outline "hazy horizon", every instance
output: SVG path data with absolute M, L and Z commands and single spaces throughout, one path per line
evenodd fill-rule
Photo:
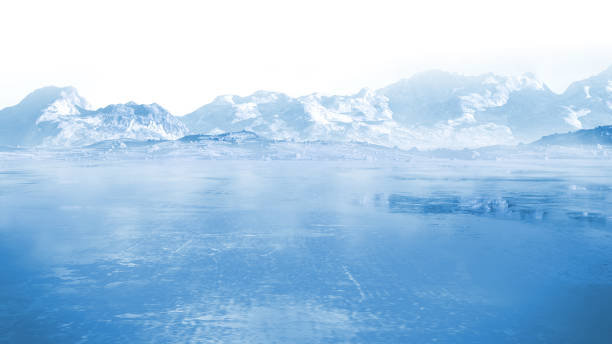
M 357 88 L 353 91 L 349 91 L 342 93 L 338 93 L 314 91 L 306 94 L 291 94 L 282 90 L 266 89 L 261 88 L 245 93 L 232 93 L 218 94 L 214 96 L 208 101 L 187 112 L 180 113 L 176 113 L 169 111 L 173 115 L 179 117 L 184 116 L 213 101 L 216 97 L 228 95 L 235 95 L 245 97 L 259 91 L 266 91 L 286 94 L 292 97 L 300 97 L 315 93 L 334 95 L 344 95 L 348 96 L 353 95 L 364 89 L 376 89 L 384 87 L 404 79 L 408 79 L 416 75 L 433 71 L 441 71 L 466 76 L 476 76 L 491 73 L 498 75 L 509 76 L 513 76 L 525 73 L 531 73 L 533 72 L 527 71 L 520 73 L 497 73 L 493 72 L 471 73 L 462 73 L 438 69 L 426 69 L 428 70 L 418 71 L 409 76 L 400 78 L 387 84 L 376 87 L 364 86 Z M 101 108 L 111 104 L 115 104 L 120 102 L 115 102 L 100 104 L 95 104 L 90 101 L 88 95 L 83 93 L 80 88 L 74 85 L 60 85 L 50 84 L 48 85 L 42 85 L 33 89 L 26 93 L 17 101 L 13 104 L 5 105 L 0 105 L 0 110 L 17 104 L 25 98 L 29 94 L 39 89 L 49 87 L 67 88 L 71 87 L 76 89 L 82 97 L 86 99 L 94 109 Z M 550 88 L 555 94 L 562 94 L 571 84 L 598 74 L 612 67 L 612 63 L 610 66 L 599 71 L 578 79 L 570 81 L 566 86 L 559 90 L 552 87 L 547 81 L 540 78 L 537 74 L 533 73 L 536 78 Z M 152 101 L 151 104 L 155 103 L 167 109 L 165 105 L 157 101 Z M 122 103 L 134 102 L 139 103 L 130 99 Z
M 4 54 L 0 55 L 0 108 L 17 104 L 28 92 L 46 85 L 74 86 L 96 107 L 133 100 L 138 103 L 159 103 L 175 115 L 184 115 L 224 94 L 246 95 L 264 89 L 297 96 L 318 92 L 333 94 L 352 94 L 365 87 L 376 89 L 423 71 L 434 69 L 469 75 L 486 73 L 507 74 L 533 73 L 554 91 L 560 93 L 572 82 L 598 73 L 612 64 L 612 48 L 607 42 L 607 33 L 612 31 L 604 1 L 589 1 L 578 4 L 560 4 L 550 1 L 534 3 L 525 1 L 492 4 L 485 1 L 452 2 L 438 1 L 421 4 L 408 4 L 385 1 L 377 3 L 339 1 L 329 4 L 318 0 L 307 5 L 277 1 L 250 2 L 232 1 L 214 5 L 183 1 L 171 4 L 138 1 L 127 3 L 116 1 L 83 4 L 77 1 L 64 0 L 57 2 L 29 1 L 0 4 L 0 30 L 11 34 L 3 37 Z

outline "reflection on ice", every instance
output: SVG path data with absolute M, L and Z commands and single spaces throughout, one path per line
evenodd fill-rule
M 608 342 L 612 312 L 612 234 L 612 166 L 607 160 L 553 161 L 460 161 L 425 159 L 370 161 L 213 161 L 190 156 L 170 156 L 154 159 L 76 160 L 72 157 L 41 159 L 3 155 L 0 167 L 0 293 L 0 340 L 11 342 L 221 342 L 225 343 L 400 342 L 531 342 L 536 338 L 544 342 Z

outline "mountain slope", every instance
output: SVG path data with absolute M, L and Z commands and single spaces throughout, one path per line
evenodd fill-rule
M 593 128 L 599 125 L 606 124 L 612 124 L 612 66 L 606 70 L 597 75 L 591 77 L 584 80 L 572 83 L 562 95 L 560 105 L 565 109 L 565 121 L 572 125 L 573 129 L 583 129 Z
M 539 140 L 533 143 L 535 145 L 548 145 L 569 146 L 592 145 L 601 145 L 612 146 L 612 125 L 610 126 L 602 126 L 591 129 L 584 129 L 563 134 L 555 134 L 543 137 Z
M 88 103 L 82 98 L 74 88 L 70 87 L 61 88 L 52 86 L 38 89 L 27 96 L 17 105 L 0 110 L 0 145 L 34 145 L 41 144 L 45 137 L 51 137 L 60 131 L 54 121 L 65 116 L 72 116 L 78 114 L 89 107 Z
M 551 107 L 557 97 L 549 88 L 529 73 L 514 77 L 500 76 L 490 74 L 475 76 L 465 76 L 438 71 L 417 74 L 409 79 L 403 79 L 378 91 L 389 99 L 389 106 L 395 120 L 403 126 L 421 126 L 446 127 L 449 132 L 466 131 L 480 134 L 485 139 L 492 134 L 485 129 L 498 128 L 494 135 L 506 135 L 505 139 L 507 143 L 515 141 L 530 141 L 550 132 L 550 125 L 555 122 L 562 123 L 560 114 Z M 534 121 L 541 124 L 533 126 Z M 567 128 L 563 124 L 561 128 Z M 467 147 L 471 145 L 459 145 Z

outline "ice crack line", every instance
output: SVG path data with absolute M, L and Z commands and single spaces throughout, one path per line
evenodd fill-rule
M 192 240 L 191 239 L 189 240 L 180 246 L 180 247 L 175 250 L 173 254 L 176 254 L 180 252 L 181 251 L 190 244 L 191 244 Z
M 363 302 L 365 299 L 365 295 L 359 283 L 352 275 L 346 266 L 343 266 L 344 271 L 347 276 L 351 282 L 355 285 L 359 292 L 360 296 L 360 301 L 358 302 Z

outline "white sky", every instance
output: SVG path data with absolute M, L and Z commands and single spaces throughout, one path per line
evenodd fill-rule
M 47 85 L 74 86 L 95 107 L 132 100 L 141 103 L 157 102 L 176 115 L 183 115 L 211 101 L 215 96 L 228 93 L 246 95 L 260 89 L 279 91 L 296 96 L 318 91 L 338 94 L 353 93 L 364 87 L 378 88 L 423 70 L 440 69 L 467 74 L 490 72 L 509 74 L 532 71 L 556 92 L 562 92 L 571 82 L 597 73 L 612 64 L 612 8 L 611 1 L 493 1 L 413 1 L 287 1 L 250 0 L 244 1 L 69 1 L 65 0 L 41 1 L 0 1 L 0 108 L 15 104 L 34 89 Z

